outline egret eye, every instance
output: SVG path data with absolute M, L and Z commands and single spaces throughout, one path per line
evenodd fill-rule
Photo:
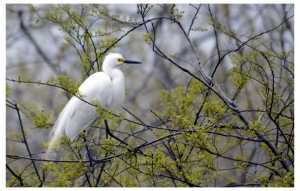
M 123 60 L 122 59 L 118 59 L 118 62 L 122 62 Z

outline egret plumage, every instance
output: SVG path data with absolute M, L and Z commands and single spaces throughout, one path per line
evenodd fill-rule
M 98 101 L 99 104 L 102 105 L 105 110 L 113 109 L 117 114 L 119 112 L 123 101 L 125 97 L 125 79 L 123 74 L 121 70 L 117 67 L 123 64 L 139 64 L 142 62 L 133 61 L 129 60 L 125 60 L 121 54 L 115 53 L 109 53 L 105 58 L 102 65 L 102 72 L 97 72 L 88 77 L 81 85 L 78 90 L 83 95 L 83 99 L 91 104 L 91 101 Z M 95 107 L 83 101 L 77 97 L 73 96 L 66 105 L 55 123 L 49 136 L 50 140 L 49 145 L 46 152 L 45 159 L 61 135 L 65 132 L 66 136 L 72 141 L 79 135 L 79 133 L 89 127 L 99 116 L 97 112 Z

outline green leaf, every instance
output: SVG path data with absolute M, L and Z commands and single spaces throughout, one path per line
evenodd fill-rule
M 8 97 L 11 91 L 11 89 L 7 84 L 6 86 L 6 97 Z
M 21 76 L 19 76 L 18 79 L 19 82 L 17 83 L 20 84 L 21 82 Z

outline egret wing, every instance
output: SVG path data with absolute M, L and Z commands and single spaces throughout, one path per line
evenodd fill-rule
M 67 137 L 71 140 L 74 140 L 81 131 L 86 129 L 99 115 L 96 111 L 95 107 L 83 101 L 76 97 L 73 97 L 71 101 L 72 101 L 70 108 L 70 112 L 66 121 L 66 125 L 65 129 Z M 102 105 L 105 109 L 109 109 L 112 99 L 112 84 L 111 80 L 108 75 L 102 72 L 98 72 L 90 76 L 79 88 L 79 90 L 83 96 L 84 100 L 90 103 L 93 101 L 98 101 L 100 105 Z

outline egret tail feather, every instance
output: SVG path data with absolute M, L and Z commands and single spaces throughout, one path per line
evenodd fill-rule
M 69 117 L 69 114 L 65 112 L 71 111 L 73 110 L 68 107 L 71 107 L 71 101 L 73 98 L 67 103 L 67 104 L 64 108 L 59 117 L 55 123 L 47 139 L 49 143 L 48 147 L 44 156 L 45 159 L 48 158 L 49 154 L 53 149 L 53 148 L 63 133 L 65 129 L 66 123 L 65 125 L 67 117 Z

